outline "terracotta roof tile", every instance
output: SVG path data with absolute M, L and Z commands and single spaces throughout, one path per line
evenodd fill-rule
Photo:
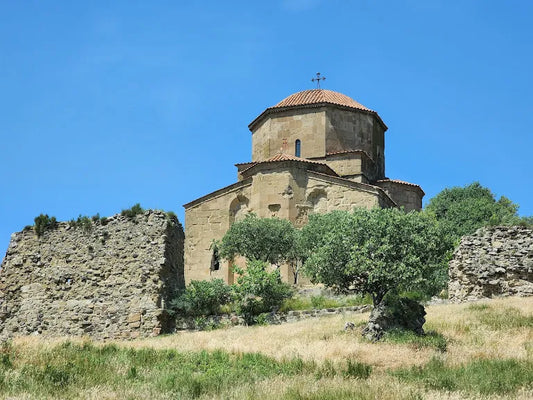
M 368 108 L 351 98 L 341 93 L 324 89 L 312 89 L 295 93 L 287 97 L 275 105 L 268 108 L 264 111 L 249 124 L 249 129 L 253 131 L 255 126 L 267 116 L 273 113 L 280 112 L 291 109 L 321 107 L 319 106 L 329 104 L 358 110 L 375 115 L 386 131 L 387 127 L 381 119 L 377 112 Z
M 257 162 L 259 163 L 266 162 L 285 161 L 290 160 L 294 161 L 298 161 L 316 164 L 326 164 L 321 162 L 307 159 L 299 157 L 284 153 L 279 153 L 274 156 L 262 161 Z
M 289 96 L 272 107 L 272 109 L 277 108 L 297 106 L 304 105 L 326 103 L 334 104 L 358 109 L 368 111 L 373 111 L 347 96 L 341 93 L 329 90 L 321 89 L 314 89 L 310 90 L 307 90 L 296 93 Z
M 274 156 L 264 160 L 252 162 L 248 168 L 247 168 L 240 172 L 243 173 L 252 168 L 258 164 L 270 163 L 288 161 L 296 161 L 305 163 L 325 166 L 329 169 L 334 173 L 334 171 L 325 163 L 308 159 L 302 158 L 287 154 L 283 153 L 279 153 Z
M 409 186 L 421 188 L 419 185 L 404 181 L 395 179 L 383 179 L 376 181 L 379 183 L 385 182 L 389 182 L 401 184 Z
M 357 153 L 361 153 L 365 155 L 368 158 L 372 160 L 373 160 L 371 156 L 364 150 L 345 150 L 341 151 L 331 152 L 326 153 L 326 156 L 340 155 L 344 154 Z

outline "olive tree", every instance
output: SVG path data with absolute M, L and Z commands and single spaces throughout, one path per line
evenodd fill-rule
M 229 260 L 233 259 L 238 255 L 253 261 L 260 261 L 278 266 L 294 257 L 294 250 L 296 247 L 297 236 L 295 228 L 289 221 L 277 218 L 259 218 L 254 214 L 248 214 L 244 219 L 234 223 L 226 233 L 220 242 L 217 243 L 218 251 L 221 257 Z
M 302 230 L 303 242 L 308 256 L 304 264 L 304 272 L 316 283 L 320 282 L 340 292 L 354 292 L 371 295 L 375 307 L 381 303 L 387 293 L 411 290 L 424 290 L 431 286 L 436 272 L 446 261 L 446 254 L 451 250 L 451 243 L 437 226 L 435 219 L 429 215 L 415 211 L 408 213 L 394 208 L 392 209 L 356 209 L 352 212 L 336 211 L 327 214 L 310 216 L 309 223 Z

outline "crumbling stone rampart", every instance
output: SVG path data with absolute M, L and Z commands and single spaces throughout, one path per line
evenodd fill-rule
M 511 295 L 526 296 L 533 295 L 533 230 L 528 228 L 516 226 L 509 227 L 507 226 L 480 228 L 474 235 L 463 237 L 449 264 L 449 298 L 453 301 L 462 301 Z
M 147 211 L 132 218 L 116 215 L 107 219 L 94 222 L 88 228 L 62 223 L 38 237 L 32 228 L 13 234 L 0 273 L 0 339 L 16 335 L 41 334 L 50 336 L 69 335 L 87 335 L 97 338 L 131 338 L 169 332 L 174 329 L 173 322 L 164 309 L 178 290 L 184 286 L 183 267 L 183 229 L 175 217 L 171 218 L 161 211 Z

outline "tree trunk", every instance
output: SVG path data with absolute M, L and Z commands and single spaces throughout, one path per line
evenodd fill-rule
M 373 295 L 374 308 L 371 313 L 368 323 L 363 330 L 362 335 L 370 340 L 375 341 L 380 340 L 386 331 L 398 329 L 412 331 L 420 335 L 424 334 L 423 325 L 425 322 L 425 317 L 426 313 L 423 306 L 417 302 L 406 298 L 390 297 L 383 301 L 384 295 L 378 296 Z

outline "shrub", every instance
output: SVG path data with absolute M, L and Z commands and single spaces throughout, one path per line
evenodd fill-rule
M 232 291 L 231 286 L 226 285 L 222 279 L 216 279 L 209 281 L 191 281 L 183 293 L 173 301 L 171 302 L 171 306 L 174 311 L 180 314 L 188 316 L 205 316 L 219 313 L 221 306 L 227 304 L 232 301 Z
M 76 220 L 72 219 L 68 222 L 69 226 L 73 228 L 80 228 L 86 233 L 91 231 L 93 227 L 93 222 L 95 222 L 99 220 L 99 213 L 94 216 L 90 218 L 88 216 L 82 215 L 80 214 Z
M 89 232 L 93 229 L 92 221 L 88 216 L 84 216 L 80 215 L 79 216 L 76 222 L 76 227 L 82 228 L 81 229 L 85 232 Z
M 266 313 L 278 310 L 282 304 L 284 300 L 291 297 L 293 293 L 291 286 L 281 281 L 281 277 L 278 268 L 271 272 L 267 271 L 267 264 L 261 261 L 255 260 L 248 261 L 246 270 L 234 266 L 234 271 L 241 276 L 237 280 L 238 285 L 234 285 L 237 301 L 237 310 L 249 324 L 256 322 L 256 317 L 262 313 Z
M 145 210 L 141 207 L 140 203 L 133 205 L 130 209 L 126 209 L 121 211 L 121 215 L 127 217 L 127 218 L 132 219 L 137 215 L 142 214 Z
M 43 233 L 47 230 L 55 229 L 57 226 L 57 221 L 55 217 L 54 216 L 50 217 L 46 214 L 40 214 L 39 216 L 34 219 L 35 225 L 34 224 L 34 229 L 38 237 L 42 236 Z
M 172 220 L 177 219 L 177 215 L 172 211 L 167 211 L 166 214 L 168 218 Z

